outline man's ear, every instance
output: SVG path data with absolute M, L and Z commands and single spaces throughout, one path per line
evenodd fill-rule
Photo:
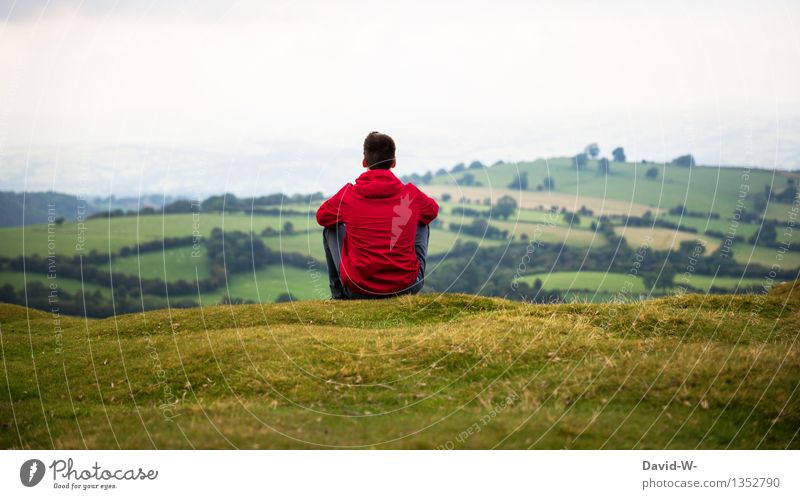
M 362 166 L 365 168 L 369 167 L 368 166 L 366 158 L 365 157 L 362 161 Z
M 394 169 L 396 166 L 396 160 L 394 161 L 392 161 L 390 168 L 390 169 Z

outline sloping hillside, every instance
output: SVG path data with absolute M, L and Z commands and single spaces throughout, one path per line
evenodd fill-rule
M 373 302 L 309 302 L 268 305 L 215 306 L 197 309 L 163 310 L 99 320 L 63 317 L 0 303 L 2 358 L 0 416 L 0 446 L 7 448 L 291 448 L 304 447 L 507 448 L 800 448 L 800 287 L 783 284 L 769 294 L 729 296 L 688 295 L 623 305 L 597 304 L 534 305 L 463 295 L 429 295 Z

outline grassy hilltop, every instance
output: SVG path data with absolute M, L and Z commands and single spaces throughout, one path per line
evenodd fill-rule
M 800 448 L 800 297 L 800 285 L 781 284 L 766 295 L 685 295 L 627 304 L 581 304 L 537 305 L 465 295 L 427 295 L 372 302 L 303 302 L 151 311 L 100 320 L 62 317 L 55 323 L 52 314 L 0 303 L 0 334 L 3 362 L 0 386 L 7 395 L 0 398 L 0 445 L 4 448 L 307 448 L 336 447 L 421 448 Z

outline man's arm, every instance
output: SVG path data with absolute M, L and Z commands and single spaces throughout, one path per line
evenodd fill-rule
M 316 216 L 318 224 L 325 227 L 335 226 L 342 221 L 341 212 L 341 205 L 344 194 L 349 186 L 351 184 L 347 184 L 332 197 L 322 204 L 317 211 Z
M 439 207 L 435 200 L 431 198 L 418 189 L 417 190 L 419 194 L 418 198 L 420 201 L 421 207 L 419 223 L 426 225 L 430 224 L 438 215 Z

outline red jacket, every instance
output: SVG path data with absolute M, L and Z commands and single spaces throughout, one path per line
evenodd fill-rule
M 358 294 L 378 295 L 398 292 L 413 284 L 417 277 L 419 266 L 414 247 L 417 223 L 427 225 L 437 217 L 439 208 L 436 202 L 410 183 L 405 185 L 389 170 L 368 170 L 357 178 L 355 185 L 348 183 L 332 197 L 321 205 L 317 212 L 317 223 L 328 228 L 344 222 L 346 230 L 340 266 L 340 278 L 344 286 Z

